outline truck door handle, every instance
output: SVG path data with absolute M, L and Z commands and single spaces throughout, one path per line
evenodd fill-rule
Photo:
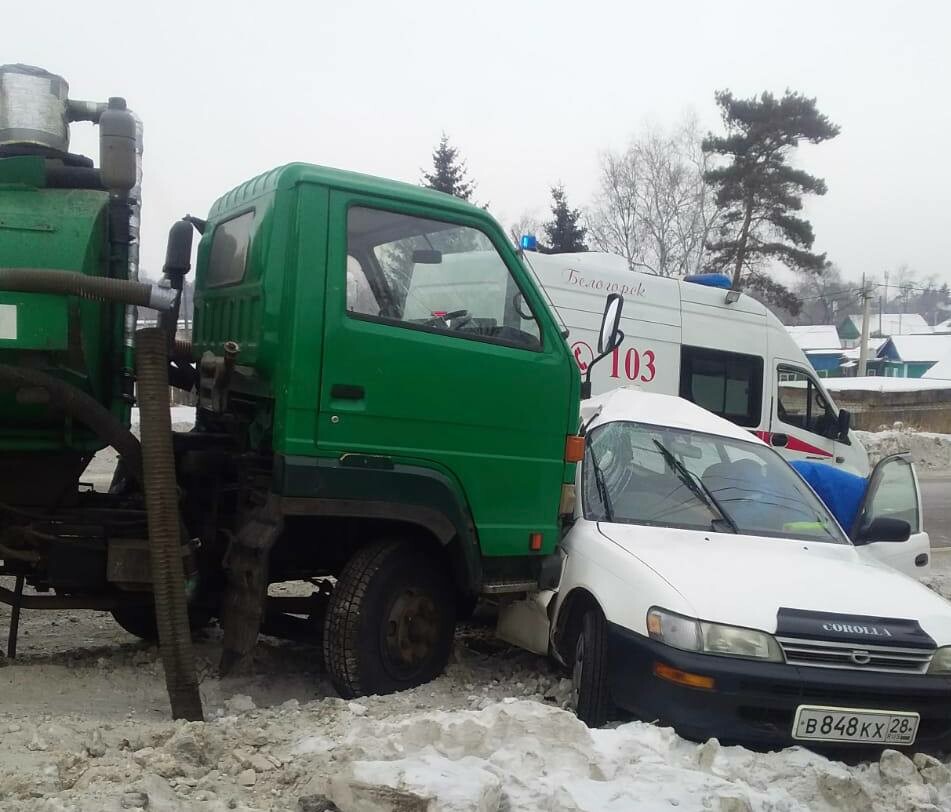
M 363 386 L 347 384 L 332 384 L 330 395 L 332 399 L 355 400 L 361 400 L 365 398 L 365 391 Z
M 788 442 L 788 435 L 783 433 L 772 433 L 770 439 L 771 445 L 777 447 L 783 447 L 787 446 Z

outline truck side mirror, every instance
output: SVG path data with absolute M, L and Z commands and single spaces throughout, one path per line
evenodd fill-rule
M 851 424 L 851 414 L 848 410 L 840 409 L 837 420 L 837 434 L 836 439 L 843 442 L 848 441 Z
M 598 340 L 598 355 L 589 363 L 581 389 L 581 396 L 583 400 L 591 397 L 591 384 L 590 380 L 593 367 L 616 349 L 623 341 L 624 335 L 620 328 L 620 322 L 623 306 L 623 295 L 616 293 L 612 293 L 607 297 Z
M 877 542 L 905 542 L 910 538 L 911 528 L 910 524 L 905 520 L 888 517 L 877 517 L 868 525 L 858 531 L 853 542 L 856 546 Z
M 623 304 L 622 294 L 612 293 L 607 298 L 599 335 L 598 347 L 599 359 L 619 346 L 623 339 L 623 335 L 620 330 L 620 321 Z

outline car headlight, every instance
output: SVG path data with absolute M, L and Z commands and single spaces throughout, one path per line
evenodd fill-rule
M 932 659 L 928 670 L 928 674 L 951 674 L 951 646 L 947 646 L 937 649 Z
M 653 606 L 647 614 L 648 633 L 651 638 L 682 650 L 776 662 L 782 662 L 784 658 L 781 649 L 773 636 L 758 630 L 700 621 Z
M 697 620 L 664 610 L 654 606 L 647 613 L 647 627 L 650 638 L 676 648 L 691 651 L 701 651 L 700 627 Z
M 756 630 L 704 622 L 700 624 L 702 633 L 705 652 L 710 653 L 780 662 L 784 659 L 778 643 L 772 635 Z

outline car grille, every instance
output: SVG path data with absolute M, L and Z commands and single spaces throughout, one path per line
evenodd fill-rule
M 782 647 L 786 662 L 793 665 L 897 673 L 927 673 L 933 654 L 933 650 L 857 644 L 844 642 L 822 641 L 782 637 L 777 639 Z

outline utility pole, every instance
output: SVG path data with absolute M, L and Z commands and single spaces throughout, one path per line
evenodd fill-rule
M 859 377 L 867 376 L 868 347 L 870 310 L 870 303 L 871 297 L 869 289 L 866 283 L 866 278 L 863 273 L 862 287 L 863 313 L 860 346 L 859 364 L 857 372 Z

